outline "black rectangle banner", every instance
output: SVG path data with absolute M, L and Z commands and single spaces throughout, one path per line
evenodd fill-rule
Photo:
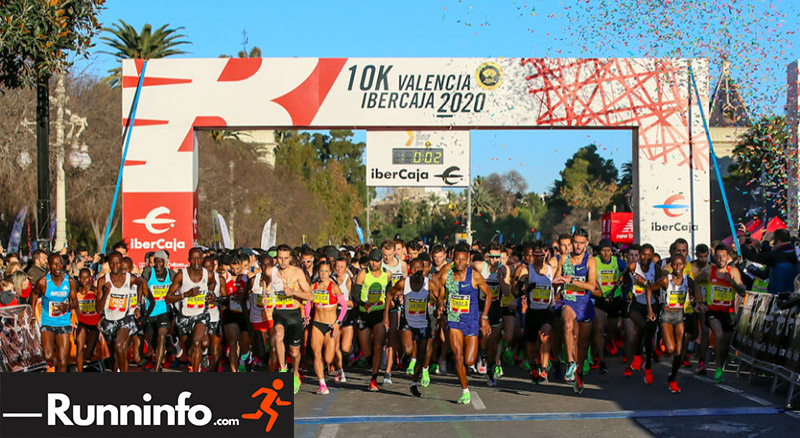
M 205 373 L 201 375 L 185 373 L 66 373 L 0 373 L 0 437 L 159 437 L 293 437 L 294 409 L 293 387 L 290 373 Z

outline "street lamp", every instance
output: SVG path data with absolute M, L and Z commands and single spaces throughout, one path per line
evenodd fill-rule
M 71 151 L 69 155 L 69 161 L 71 166 L 80 170 L 84 171 L 90 167 L 92 163 L 92 159 L 88 152 L 88 146 L 84 143 L 79 147 L 77 143 L 73 143 Z

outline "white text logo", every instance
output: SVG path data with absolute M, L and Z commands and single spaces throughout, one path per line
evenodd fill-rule
M 143 219 L 138 219 L 131 221 L 134 223 L 143 224 L 149 233 L 154 234 L 161 234 L 167 231 L 174 226 L 175 219 L 163 218 L 158 217 L 163 214 L 169 214 L 170 210 L 163 206 L 153 208 Z M 156 228 L 155 225 L 169 225 L 169 227 L 163 228 Z

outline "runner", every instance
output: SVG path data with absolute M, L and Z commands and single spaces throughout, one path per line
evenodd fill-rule
M 482 276 L 468 265 L 469 257 L 469 247 L 465 244 L 457 244 L 454 250 L 454 259 L 449 268 L 441 272 L 437 280 L 440 289 L 438 301 L 438 308 L 441 313 L 447 303 L 447 325 L 449 330 L 448 335 L 455 359 L 456 369 L 462 389 L 462 394 L 456 403 L 463 404 L 469 404 L 471 400 L 466 373 L 466 368 L 472 366 L 476 361 L 478 350 L 478 335 L 489 336 L 491 332 L 491 328 L 489 324 L 489 313 L 493 302 L 488 301 L 481 314 L 478 309 L 478 298 L 479 290 L 489 297 L 491 293 Z
M 377 378 L 381 360 L 381 355 L 386 336 L 386 328 L 383 323 L 383 316 L 386 303 L 386 296 L 391 286 L 391 274 L 382 267 L 383 256 L 381 249 L 375 248 L 369 253 L 369 267 L 358 274 L 351 296 L 359 306 L 359 340 L 362 351 L 368 361 L 368 353 L 372 351 L 372 377 L 369 384 L 369 391 L 378 391 Z M 384 381 L 390 377 L 387 372 Z
M 36 310 L 39 299 L 41 302 L 41 340 L 45 358 L 51 367 L 56 367 L 57 372 L 67 372 L 67 362 L 70 351 L 70 337 L 72 333 L 71 316 L 71 309 L 75 309 L 78 305 L 77 294 L 76 296 L 77 284 L 63 270 L 63 260 L 59 254 L 50 254 L 47 258 L 49 272 L 36 281 L 31 298 L 31 307 Z
M 302 300 L 312 300 L 313 296 L 306 275 L 301 268 L 291 265 L 292 251 L 288 245 L 282 244 L 277 247 L 277 265 L 272 268 L 271 278 L 272 286 L 275 296 L 275 310 L 273 311 L 275 342 L 278 364 L 280 372 L 287 372 L 286 353 L 286 344 L 288 344 L 291 358 L 294 377 L 294 394 L 298 392 L 301 384 L 299 375 L 301 356 L 301 348 L 303 329 Z
M 431 280 L 426 277 L 424 271 L 424 262 L 419 258 L 414 258 L 410 264 L 411 275 L 399 281 L 391 288 L 390 295 L 394 298 L 402 299 L 404 312 L 401 321 L 401 336 L 405 354 L 410 357 L 414 353 L 414 365 L 412 381 L 410 392 L 416 397 L 422 397 L 418 387 L 422 371 L 424 359 L 431 333 L 427 310 L 431 295 L 431 290 L 436 288 L 435 280 Z M 388 324 L 388 309 L 385 309 L 384 324 Z M 415 354 L 412 345 L 417 346 Z
M 675 253 L 670 260 L 673 273 L 669 273 L 648 286 L 647 285 L 648 319 L 654 323 L 657 317 L 653 310 L 653 304 L 652 296 L 655 291 L 660 289 L 661 295 L 660 302 L 662 306 L 658 317 L 661 332 L 667 354 L 674 354 L 671 372 L 668 378 L 668 388 L 673 393 L 680 393 L 681 389 L 677 384 L 676 380 L 682 361 L 681 353 L 684 340 L 684 307 L 688 297 L 691 303 L 691 293 L 694 289 L 692 278 L 684 273 L 685 263 L 685 257 L 679 253 Z
M 311 309 L 313 304 L 314 312 L 312 324 L 311 344 L 314 355 L 314 369 L 319 382 L 319 388 L 317 394 L 325 395 L 330 393 L 325 380 L 325 365 L 329 366 L 334 362 L 340 330 L 347 311 L 347 301 L 336 282 L 331 279 L 331 264 L 325 258 L 317 264 L 317 272 L 320 280 L 311 286 L 313 296 L 312 300 L 306 300 L 304 308 L 304 319 L 307 325 L 311 318 Z
M 213 256 L 206 256 L 203 260 L 203 267 L 210 273 L 212 273 L 215 280 L 215 285 L 213 289 L 214 299 L 208 303 L 209 322 L 206 328 L 206 335 L 203 342 L 204 348 L 208 348 L 210 352 L 210 357 L 207 364 L 206 370 L 216 372 L 221 371 L 220 364 L 222 345 L 222 331 L 220 306 L 224 301 L 227 293 L 223 277 L 215 268 L 216 262 Z
M 141 318 L 141 315 L 145 315 L 144 301 L 148 298 L 149 291 L 145 290 L 140 293 L 135 283 L 132 283 L 131 287 L 134 293 L 131 296 L 130 309 L 133 311 L 138 310 L 140 316 L 134 317 L 134 328 L 129 335 L 130 350 L 132 351 L 132 355 L 133 365 L 141 367 L 147 363 L 146 359 L 143 361 L 141 356 L 143 347 L 142 338 L 146 322 L 146 318 Z M 136 279 L 142 279 L 135 271 L 133 260 L 127 256 L 123 257 L 122 272 L 129 273 Z
M 383 383 L 386 384 L 392 384 L 391 375 L 391 371 L 396 359 L 396 354 L 400 347 L 399 329 L 400 321 L 400 316 L 403 312 L 402 305 L 402 300 L 393 300 L 388 303 L 389 311 L 388 341 L 386 348 L 386 364 L 385 368 L 386 372 Z M 381 246 L 382 258 L 382 267 L 391 274 L 390 283 L 392 286 L 404 277 L 408 271 L 408 267 L 406 263 L 403 259 L 405 249 L 402 240 L 396 239 L 395 241 L 387 240 L 383 242 Z
M 632 282 L 631 292 L 633 296 L 629 309 L 629 320 L 635 331 L 635 338 L 632 363 L 630 362 L 632 370 L 640 370 L 642 363 L 641 351 L 643 345 L 645 352 L 645 384 L 652 384 L 653 377 L 651 367 L 653 344 L 653 339 L 657 325 L 654 321 L 650 321 L 648 317 L 648 306 L 655 304 L 656 298 L 652 296 L 649 302 L 646 292 L 646 288 L 655 281 L 656 272 L 653 260 L 654 248 L 649 244 L 643 244 L 639 252 L 639 260 L 630 264 L 619 281 L 623 281 L 627 274 Z M 625 376 L 631 375 L 626 368 Z
M 715 247 L 714 258 L 714 264 L 702 270 L 697 277 L 697 284 L 707 284 L 705 290 L 705 302 L 703 302 L 703 296 L 699 287 L 695 287 L 695 297 L 701 304 L 699 308 L 705 312 L 707 323 L 714 334 L 715 340 L 715 372 L 714 383 L 724 383 L 724 367 L 727 357 L 731 339 L 736 323 L 736 316 L 734 309 L 735 295 L 745 296 L 746 288 L 742 281 L 740 271 L 736 267 L 729 265 L 731 259 L 728 247 L 722 243 Z
M 448 347 L 448 339 L 446 331 L 446 324 L 438 324 L 441 318 L 433 318 L 436 325 L 433 335 L 432 347 L 429 353 L 432 357 L 437 346 L 440 354 L 438 358 L 437 363 L 433 364 L 433 370 L 436 375 L 447 375 L 447 364 L 446 355 Z M 431 248 L 431 264 L 429 276 L 433 277 L 437 275 L 446 268 L 449 262 L 447 257 L 445 245 L 437 244 Z M 423 367 L 423 376 L 421 381 L 422 387 L 427 386 L 425 377 L 428 371 Z M 434 304 L 428 313 L 432 315 L 436 308 Z M 430 364 L 432 358 L 426 358 L 426 363 Z
M 706 375 L 706 370 L 705 359 L 709 343 L 709 338 L 710 330 L 706 322 L 705 312 L 702 306 L 696 306 L 696 324 L 699 329 L 700 340 L 697 346 L 697 355 L 698 363 L 695 372 L 699 375 Z M 698 244 L 695 249 L 695 260 L 690 264 L 693 278 L 697 279 L 700 272 L 708 266 L 709 260 L 709 247 L 705 244 Z M 700 303 L 704 302 L 704 295 L 707 285 L 695 281 L 696 285 L 700 290 L 703 297 Z M 697 333 L 691 334 L 687 329 L 687 336 L 689 340 L 693 340 L 697 338 Z M 686 357 L 688 358 L 688 351 Z
M 148 301 L 148 307 L 147 312 L 148 318 L 145 332 L 146 338 L 154 351 L 153 371 L 161 372 L 164 360 L 166 347 L 165 341 L 172 319 L 165 298 L 175 275 L 174 271 L 167 269 L 167 255 L 162 249 L 153 254 L 153 267 L 143 272 L 143 279 L 147 284 L 153 299 Z
M 491 328 L 491 335 L 481 337 L 479 357 L 477 367 L 479 374 L 487 374 L 487 385 L 491 387 L 497 387 L 496 379 L 502 375 L 502 367 L 496 363 L 496 359 L 502 324 L 501 295 L 505 295 L 510 291 L 501 289 L 501 282 L 507 290 L 510 275 L 509 270 L 501 264 L 502 246 L 495 242 L 491 242 L 484 253 L 484 260 L 474 262 L 471 267 L 480 273 L 485 280 L 491 295 L 480 294 L 478 299 L 479 309 L 482 313 L 487 301 L 487 297 L 490 297 L 489 324 Z M 495 367 L 500 368 L 497 373 Z
M 337 371 L 334 377 L 334 382 L 343 383 L 347 381 L 343 367 L 344 357 L 346 355 L 352 357 L 354 331 L 354 324 L 355 314 L 354 305 L 350 292 L 353 288 L 353 278 L 350 274 L 348 268 L 348 263 L 345 257 L 339 256 L 334 263 L 334 279 L 342 293 L 347 304 L 347 311 L 343 320 L 336 350 L 335 366 Z
M 273 314 L 275 306 L 275 297 L 272 285 L 272 269 L 275 265 L 272 257 L 265 254 L 259 258 L 259 272 L 249 279 L 241 303 L 246 318 L 249 322 L 254 336 L 253 348 L 256 359 L 271 366 L 278 362 L 272 360 L 276 355 L 274 344 L 274 325 Z M 270 342 L 270 348 L 267 348 L 268 342 Z
M 86 268 L 82 268 L 79 273 L 78 282 L 78 289 L 76 293 L 76 297 L 78 301 L 78 325 L 75 338 L 76 344 L 76 358 L 77 372 L 83 372 L 84 361 L 90 361 L 94 354 L 95 349 L 99 336 L 98 322 L 99 324 L 100 314 L 97 310 L 97 300 L 92 283 L 92 278 L 91 271 Z
M 427 387 L 430 383 L 429 367 L 437 344 L 444 344 L 444 331 L 440 326 L 439 321 L 443 315 L 437 313 L 437 309 L 439 285 L 429 286 L 430 292 L 430 296 L 427 307 L 427 315 L 431 337 L 427 340 L 425 358 L 421 373 L 419 384 L 423 387 Z M 434 280 L 437 276 L 432 273 L 433 264 L 430 255 L 426 252 L 421 252 L 418 258 L 423 262 L 423 275 L 430 280 Z M 416 358 L 414 362 L 416 366 Z
M 108 264 L 110 272 L 99 278 L 96 289 L 98 308 L 104 309 L 100 329 L 112 354 L 115 363 L 111 369 L 123 372 L 128 372 L 128 355 L 129 335 L 135 327 L 135 317 L 139 317 L 141 311 L 137 308 L 132 309 L 130 305 L 132 295 L 139 294 L 146 289 L 146 285 L 142 280 L 122 271 L 123 256 L 115 251 L 108 256 Z M 139 295 L 136 302 L 140 301 L 141 295 Z
M 596 289 L 596 261 L 587 250 L 588 242 L 588 231 L 578 227 L 571 236 L 572 250 L 568 257 L 561 257 L 557 271 L 561 273 L 553 279 L 553 284 L 561 284 L 565 286 L 562 295 L 563 304 L 562 311 L 562 320 L 564 324 L 564 333 L 569 361 L 568 367 L 565 376 L 568 381 L 574 379 L 573 390 L 579 394 L 583 392 L 583 365 L 586 358 L 589 345 L 594 309 L 591 299 L 593 294 L 599 294 Z
M 230 271 L 226 272 L 227 307 L 223 311 L 222 317 L 223 329 L 228 349 L 228 360 L 231 372 L 246 372 L 246 361 L 250 358 L 251 338 L 248 328 L 248 322 L 243 312 L 242 305 L 242 297 L 247 284 L 248 278 L 245 272 L 238 254 L 231 254 L 222 262 L 230 265 Z
M 527 310 L 525 314 L 525 331 L 527 357 L 532 367 L 531 374 L 533 383 L 540 384 L 548 382 L 548 375 L 551 344 L 550 336 L 555 318 L 553 307 L 553 291 L 552 282 L 555 270 L 551 265 L 545 263 L 546 247 L 543 242 L 539 241 L 527 246 L 523 249 L 523 259 L 524 263 L 517 267 L 515 274 L 516 282 L 523 287 Z M 541 357 L 541 364 L 537 366 L 536 356 Z
M 595 318 L 593 326 L 594 336 L 594 343 L 593 348 L 599 359 L 599 370 L 604 374 L 608 374 L 608 369 L 604 361 L 604 353 L 607 344 L 614 345 L 619 319 L 627 317 L 627 306 L 622 297 L 621 288 L 617 285 L 617 281 L 626 267 L 622 260 L 614 256 L 612 241 L 604 239 L 600 241 L 598 248 L 600 255 L 595 258 L 597 269 L 597 287 L 602 294 L 595 301 Z

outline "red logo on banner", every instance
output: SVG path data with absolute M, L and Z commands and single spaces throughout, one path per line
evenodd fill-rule
M 128 245 L 130 257 L 138 264 L 143 265 L 145 261 L 144 257 L 146 253 L 159 250 L 169 251 L 171 266 L 186 266 L 188 250 L 192 247 L 196 234 L 194 203 L 195 193 L 123 193 L 123 237 Z
M 633 213 L 627 212 L 621 213 L 607 213 L 602 216 L 602 238 L 610 240 L 615 243 L 632 244 L 634 240 L 633 219 Z

